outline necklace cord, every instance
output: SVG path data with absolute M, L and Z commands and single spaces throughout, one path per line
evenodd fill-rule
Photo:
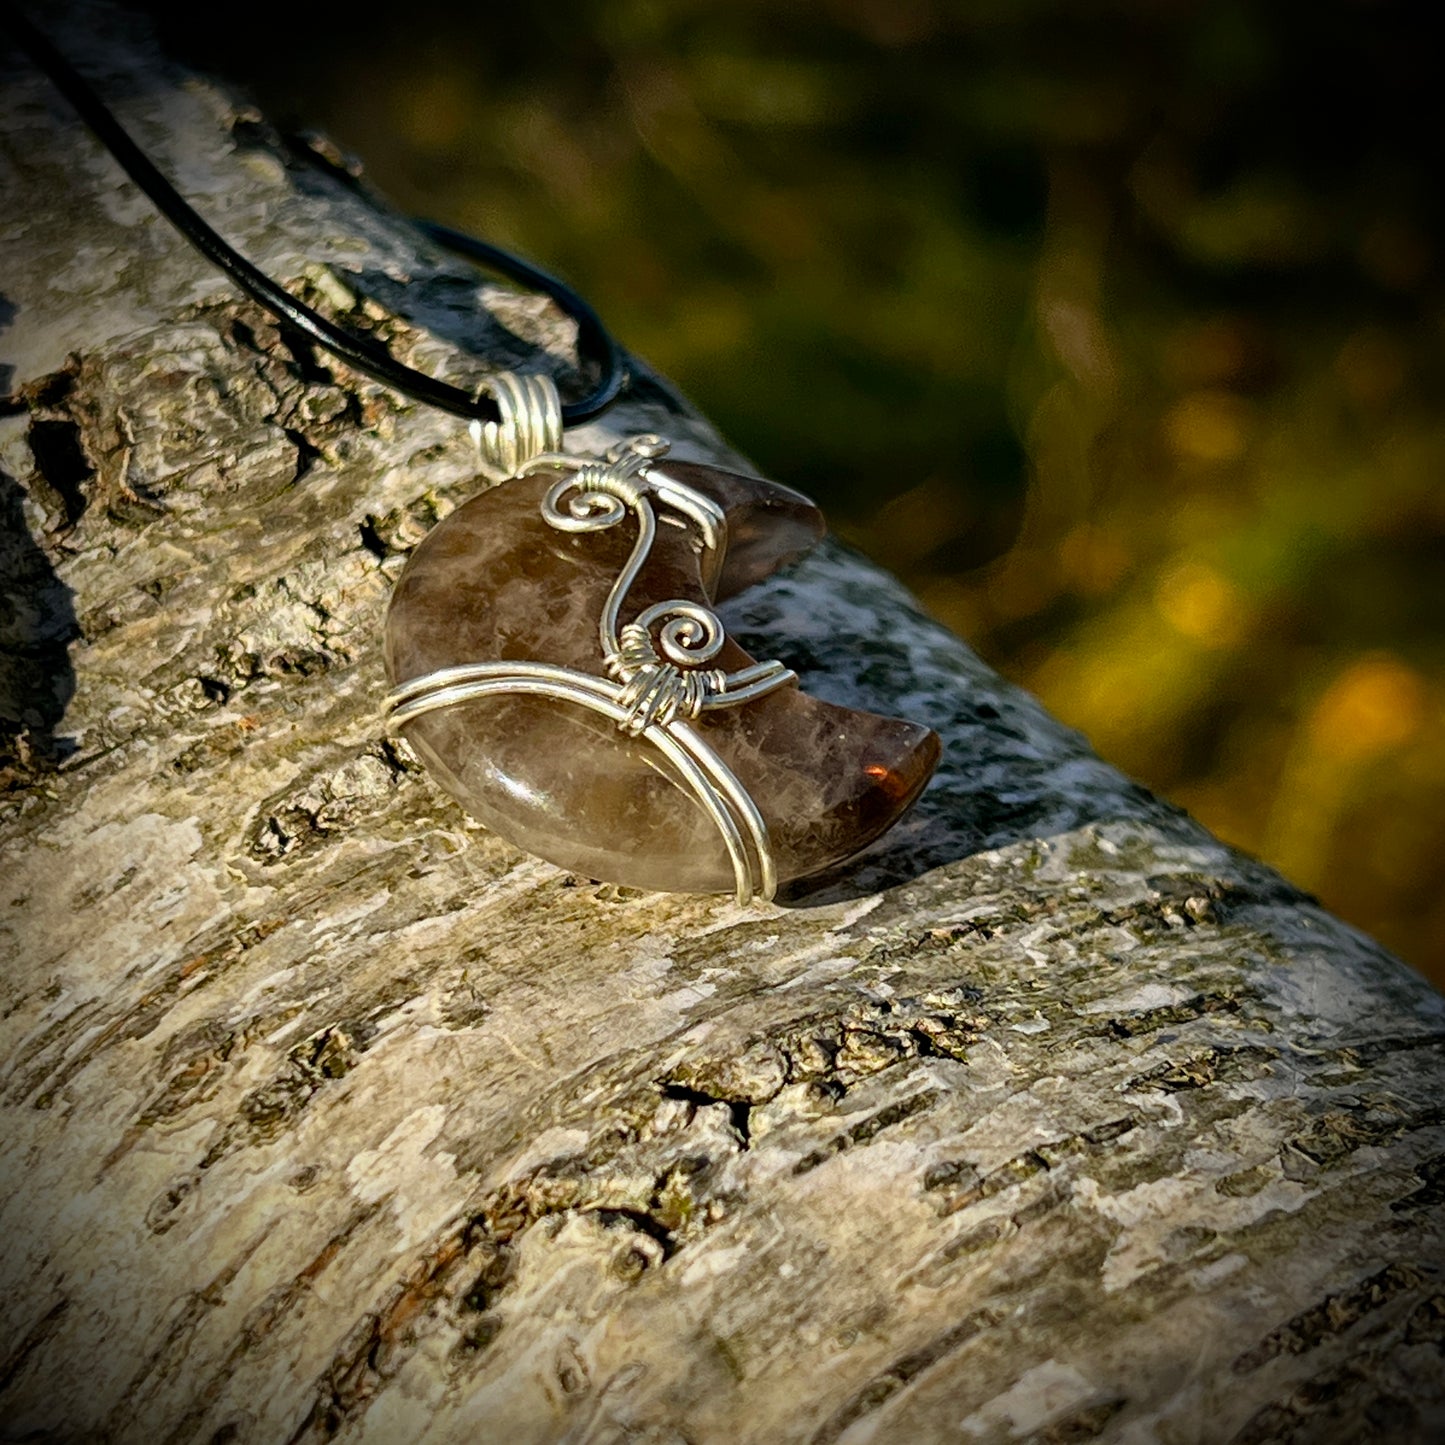
M 380 343 L 342 327 L 303 303 L 227 243 L 189 204 L 137 144 L 82 77 L 46 37 L 7 0 L 0 0 L 0 19 L 129 176 L 182 235 L 244 293 L 279 319 L 357 370 L 414 399 L 470 420 L 497 421 L 501 415 L 491 397 L 469 391 L 401 363 Z M 418 220 L 418 229 L 435 243 L 528 288 L 545 294 L 577 325 L 579 354 L 596 362 L 600 377 L 590 394 L 561 406 L 564 424 L 573 425 L 597 416 L 615 401 L 629 381 L 623 352 L 592 307 L 571 287 L 534 264 L 499 247 L 439 223 Z

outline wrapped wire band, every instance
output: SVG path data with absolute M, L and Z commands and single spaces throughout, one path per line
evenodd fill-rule
M 380 343 L 342 327 L 305 305 L 228 244 L 190 205 L 143 152 L 73 66 L 9 0 L 0 0 L 0 27 L 9 31 L 68 101 L 128 175 L 184 237 L 248 296 L 279 319 L 351 366 L 403 394 L 461 417 L 495 423 L 501 417 L 492 397 L 461 388 L 400 363 Z M 420 222 L 420 230 L 435 242 L 552 299 L 577 324 L 579 351 L 598 369 L 599 379 L 587 396 L 561 407 L 564 424 L 572 425 L 600 414 L 619 396 L 628 381 L 623 353 L 591 306 L 568 285 L 529 262 L 495 246 L 436 223 Z
M 555 386 L 548 377 L 501 373 L 482 382 L 481 390 L 492 397 L 500 412 L 499 422 L 471 421 L 470 430 L 481 454 L 495 469 L 508 476 L 517 474 L 526 462 L 542 453 L 560 452 L 562 443 L 563 414 Z

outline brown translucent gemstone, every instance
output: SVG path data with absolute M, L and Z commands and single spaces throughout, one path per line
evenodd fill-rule
M 650 742 L 628 739 L 612 722 L 575 704 L 532 697 L 492 697 L 425 713 L 406 724 L 403 733 L 432 773 L 465 809 L 506 839 L 564 868 L 600 880 L 663 891 L 731 892 L 734 871 L 717 828 Z M 394 686 L 446 667 L 485 661 L 539 660 L 602 677 L 598 622 L 605 600 L 637 537 L 632 516 L 603 531 L 565 533 L 547 525 L 539 507 L 555 473 L 509 480 L 462 505 L 426 537 L 409 560 L 393 595 L 386 630 L 386 665 Z M 888 828 L 915 799 L 938 761 L 940 740 L 926 727 L 822 702 L 789 685 L 760 699 L 704 714 L 692 725 L 741 781 L 767 824 L 780 882 L 802 877 L 844 861 Z M 775 484 L 694 464 L 664 461 L 654 468 L 714 498 L 728 517 L 723 555 L 701 548 L 693 524 L 678 525 L 661 503 L 656 543 L 623 608 L 624 623 L 654 603 L 681 598 L 707 605 L 745 587 L 811 546 L 823 532 L 820 515 L 807 499 Z M 711 666 L 733 671 L 754 661 L 730 639 Z

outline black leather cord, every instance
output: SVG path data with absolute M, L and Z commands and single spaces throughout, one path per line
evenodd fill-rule
M 356 369 L 410 397 L 464 418 L 494 421 L 500 416 L 494 402 L 398 362 L 380 343 L 340 326 L 308 307 L 232 248 L 186 201 L 133 140 L 82 77 L 39 30 L 7 0 L 0 0 L 0 24 L 9 30 L 107 148 L 126 173 L 175 227 L 243 292 L 279 319 Z M 577 325 L 579 352 L 598 366 L 600 380 L 582 400 L 562 404 L 563 424 L 572 425 L 596 416 L 614 402 L 629 381 L 622 351 L 590 305 L 566 283 L 510 252 L 440 224 L 423 221 L 417 225 L 433 241 L 523 285 L 548 295 Z

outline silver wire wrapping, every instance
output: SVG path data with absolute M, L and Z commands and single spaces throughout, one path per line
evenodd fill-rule
M 679 599 L 654 604 L 623 625 L 620 616 L 628 593 L 646 562 L 657 534 L 656 503 L 696 526 L 705 549 L 716 549 L 725 541 L 726 521 L 721 509 L 708 497 L 652 468 L 670 445 L 653 434 L 632 437 L 599 460 L 562 454 L 560 403 L 550 378 L 503 375 L 485 384 L 503 413 L 501 423 L 473 424 L 473 433 L 492 464 L 519 477 L 554 470 L 562 473 L 544 495 L 540 514 L 551 527 L 574 533 L 602 531 L 632 516 L 639 527 L 632 551 L 610 590 L 597 625 L 602 677 L 540 661 L 481 662 L 442 669 L 403 683 L 386 700 L 393 731 L 424 713 L 494 695 L 533 695 L 577 704 L 610 719 L 626 735 L 654 745 L 719 830 L 733 867 L 737 902 L 773 898 L 777 887 L 776 867 L 764 818 L 742 784 L 691 724 L 704 712 L 745 704 L 796 680 L 796 674 L 779 661 L 762 662 L 731 673 L 707 666 L 720 652 L 727 634 L 716 614 L 700 603 Z
M 477 388 L 477 395 L 490 395 L 496 402 L 501 417 L 497 422 L 471 421 L 469 430 L 484 460 L 491 466 L 507 475 L 515 475 L 526 461 L 539 454 L 561 450 L 563 422 L 560 398 L 554 384 L 549 377 L 500 373 L 483 381 Z

